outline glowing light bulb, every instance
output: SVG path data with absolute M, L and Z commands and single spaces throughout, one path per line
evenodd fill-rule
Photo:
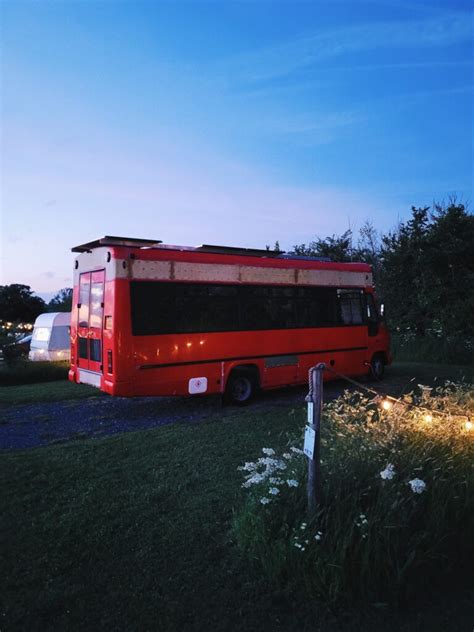
M 474 424 L 469 420 L 468 419 L 465 423 L 465 428 L 467 431 L 471 431 L 473 428 Z
M 392 405 L 392 404 L 389 400 L 385 399 L 382 403 L 382 408 L 387 411 L 391 409 Z
M 431 423 L 433 420 L 433 418 L 431 414 L 428 414 L 424 415 L 424 421 L 428 423 Z

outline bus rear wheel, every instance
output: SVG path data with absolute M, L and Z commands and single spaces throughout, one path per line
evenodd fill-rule
M 230 375 L 227 384 L 225 394 L 225 402 L 236 405 L 245 405 L 250 401 L 255 391 L 255 384 L 252 375 L 246 372 L 235 372 Z
M 376 380 L 382 380 L 383 376 L 384 376 L 385 366 L 384 358 L 382 354 L 375 354 L 372 358 L 370 365 L 370 369 L 368 375 L 369 379 Z

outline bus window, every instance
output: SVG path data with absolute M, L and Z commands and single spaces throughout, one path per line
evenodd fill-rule
M 337 291 L 339 302 L 340 316 L 342 324 L 347 325 L 362 325 L 365 321 L 364 311 L 361 298 L 361 291 L 345 290 L 341 289 Z
M 79 311 L 79 318 L 78 327 L 89 327 L 89 301 L 90 297 L 91 277 L 90 273 L 86 273 L 81 275 L 80 280 L 79 303 L 80 304 Z

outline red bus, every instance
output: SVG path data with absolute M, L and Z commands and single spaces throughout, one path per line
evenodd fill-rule
M 184 247 L 165 245 L 158 241 L 113 237 L 105 237 L 71 249 L 76 252 L 71 330 L 71 364 L 69 379 L 74 382 L 91 384 L 112 395 L 123 396 L 153 396 L 221 393 L 231 401 L 243 403 L 258 389 L 268 389 L 307 382 L 308 368 L 322 361 L 339 373 L 355 376 L 371 372 L 380 379 L 386 364 L 391 362 L 389 334 L 376 309 L 371 267 L 362 263 L 339 263 L 269 251 L 215 246 Z M 334 374 L 326 371 L 325 380 Z

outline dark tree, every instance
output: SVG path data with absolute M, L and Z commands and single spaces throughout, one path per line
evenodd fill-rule
M 415 333 L 422 336 L 428 333 L 435 333 L 439 336 L 455 334 L 474 335 L 474 255 L 474 217 L 468 213 L 463 205 L 452 199 L 448 206 L 436 205 L 431 213 L 429 207 L 412 209 L 412 217 L 408 222 L 400 224 L 397 230 L 383 237 L 381 252 L 381 285 L 391 324 L 404 329 L 410 328 Z
M 304 256 L 327 257 L 334 261 L 351 261 L 353 257 L 352 248 L 352 231 L 348 230 L 340 236 L 333 235 L 329 236 L 324 239 L 318 238 L 307 245 L 306 244 L 294 245 L 293 250 L 294 254 Z
M 48 311 L 53 312 L 67 312 L 71 311 L 72 307 L 72 300 L 73 288 L 63 288 L 54 296 L 48 304 Z
M 46 304 L 40 297 L 34 296 L 30 286 L 19 284 L 8 285 L 0 286 L 0 320 L 5 321 L 29 323 L 33 323 L 38 315 L 46 311 Z

